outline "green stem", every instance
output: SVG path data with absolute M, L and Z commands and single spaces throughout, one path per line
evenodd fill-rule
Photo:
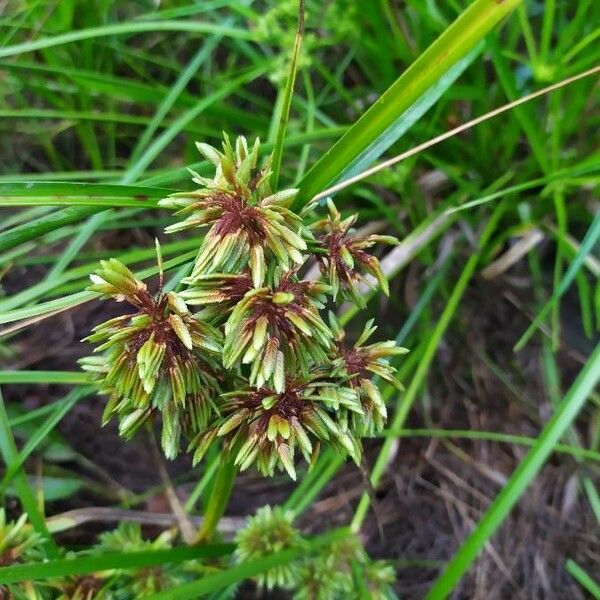
M 197 536 L 196 543 L 203 543 L 209 542 L 215 534 L 218 524 L 226 509 L 233 487 L 237 473 L 237 469 L 232 460 L 228 460 L 224 458 L 219 465 L 214 484 L 204 515 L 204 519 Z

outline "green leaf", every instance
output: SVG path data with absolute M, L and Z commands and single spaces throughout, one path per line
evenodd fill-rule
M 65 384 L 82 385 L 90 382 L 89 374 L 79 371 L 4 371 L 0 373 L 0 384 L 33 384 L 37 383 L 44 384 Z
M 0 185 L 0 206 L 78 206 L 108 208 L 119 207 L 156 208 L 158 200 L 165 197 L 174 191 L 169 189 L 137 186 L 75 183 L 5 182 Z
M 281 103 L 277 102 L 281 109 L 278 117 L 279 121 L 274 143 L 271 181 L 273 190 L 277 191 L 278 187 L 279 174 L 282 160 L 285 137 L 292 101 L 298 66 L 298 60 L 304 33 L 304 0 L 299 0 L 297 29 L 296 33 L 290 61 L 289 69 L 283 90 L 283 94 Z
M 539 472 L 546 460 L 577 415 L 600 379 L 600 344 L 598 344 L 573 384 L 537 439 L 535 444 L 511 476 L 509 480 L 481 518 L 474 530 L 451 560 L 426 597 L 427 600 L 442 600 L 449 595 L 487 542 L 504 520 Z
M 19 470 L 15 477 L 14 489 L 27 513 L 31 524 L 34 528 L 41 536 L 44 541 L 43 546 L 48 556 L 53 558 L 58 556 L 58 549 L 46 526 L 43 516 L 38 506 L 36 498 L 30 485 L 27 477 L 23 471 Z M 6 466 L 10 469 L 12 465 L 17 459 L 18 453 L 12 432 L 1 391 L 0 392 L 0 452 Z
M 42 476 L 41 478 L 35 477 L 28 478 L 30 484 L 41 484 L 41 489 L 44 501 L 49 502 L 68 498 L 80 490 L 84 484 L 80 479 L 73 478 L 46 476 Z M 8 486 L 6 493 L 8 495 L 19 496 L 15 483 L 13 488 L 13 485 Z
M 118 35 L 134 34 L 148 32 L 156 33 L 160 31 L 179 32 L 187 32 L 207 34 L 216 34 L 239 39 L 252 40 L 255 36 L 252 32 L 246 29 L 241 29 L 191 20 L 160 20 L 158 21 L 138 21 L 126 22 L 78 30 L 54 36 L 37 39 L 14 45 L 0 48 L 0 58 L 3 58 L 83 40 Z
M 193 559 L 214 558 L 228 555 L 232 553 L 235 547 L 231 544 L 211 544 L 152 551 L 109 553 L 99 555 L 47 561 L 42 563 L 29 563 L 9 566 L 0 568 L 0 580 L 3 584 L 65 577 L 73 575 L 83 575 L 111 569 L 130 569 L 157 566 L 169 563 L 179 563 Z
M 475 0 L 396 81 L 322 158 L 317 162 L 300 183 L 300 192 L 295 204 L 297 208 L 309 201 L 315 195 L 343 174 L 347 176 L 350 169 L 360 169 L 380 156 L 406 129 L 405 123 L 411 125 L 430 107 L 453 82 L 475 57 L 474 47 L 511 11 L 523 0 Z
M 570 558 L 566 563 L 566 570 L 584 589 L 596 599 L 600 599 L 600 584 L 593 580 L 591 576 L 581 567 Z

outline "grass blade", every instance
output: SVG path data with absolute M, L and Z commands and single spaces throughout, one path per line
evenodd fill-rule
M 507 483 L 482 517 L 474 530 L 451 560 L 426 597 L 427 600 L 441 600 L 449 595 L 485 544 L 501 524 L 535 477 L 558 442 L 575 418 L 600 379 L 600 344 L 598 344 L 577 378 L 536 441 L 534 446 L 514 472 Z
M 0 184 L 0 206 L 16 207 L 21 206 L 75 206 L 109 208 L 115 207 L 155 208 L 158 200 L 174 191 L 170 189 L 136 186 L 100 184 L 68 183 L 9 182 Z
M 567 290 L 581 267 L 584 263 L 587 256 L 596 245 L 600 235 L 600 211 L 595 217 L 587 232 L 575 257 L 570 264 L 562 279 L 550 298 L 538 313 L 533 321 L 515 345 L 514 350 L 518 351 L 522 349 L 557 301 Z
M 34 384 L 38 383 L 49 384 L 74 385 L 83 385 L 91 382 L 88 374 L 79 371 L 4 371 L 0 373 L 0 384 Z
M 75 575 L 83 575 L 111 569 L 131 569 L 158 566 L 168 563 L 179 563 L 189 560 L 205 558 L 214 558 L 231 554 L 235 546 L 231 544 L 212 544 L 206 545 L 140 552 L 131 552 L 109 553 L 98 555 L 15 565 L 0 568 L 0 583 L 4 584 L 64 577 Z
M 593 580 L 591 576 L 581 567 L 571 559 L 569 559 L 566 564 L 566 570 L 580 585 L 596 599 L 600 599 L 600 584 Z
M 296 79 L 298 64 L 298 60 L 304 32 L 304 0 L 299 0 L 297 29 L 289 67 L 289 70 L 285 84 L 279 117 L 279 122 L 275 138 L 273 154 L 271 183 L 274 190 L 278 190 L 278 183 L 284 145 L 285 136 L 287 127 Z
M 31 524 L 44 540 L 43 547 L 49 557 L 54 558 L 58 557 L 58 549 L 48 530 L 43 516 L 40 510 L 34 493 L 24 472 L 20 470 L 16 473 L 14 484 L 16 491 L 23 506 L 28 515 Z M 10 469 L 17 459 L 18 455 L 18 451 L 14 439 L 2 395 L 0 389 L 0 451 L 7 468 Z M 0 575 L 0 582 L 4 581 Z
M 188 20 L 160 20 L 158 21 L 142 21 L 126 22 L 78 30 L 50 37 L 43 38 L 0 48 L 0 58 L 3 58 L 83 40 L 118 35 L 134 34 L 148 32 L 184 32 L 221 35 L 238 39 L 252 40 L 255 36 L 252 32 L 246 29 L 242 29 L 215 24 Z
M 297 205 L 305 203 L 348 169 L 351 165 L 356 166 L 358 159 L 367 157 L 372 162 L 398 138 L 386 136 L 390 129 L 397 126 L 398 119 L 411 119 L 411 112 L 415 109 L 422 112 L 428 101 L 435 101 L 459 74 L 459 64 L 464 69 L 467 65 L 466 57 L 494 26 L 519 4 L 522 0 L 508 0 L 500 3 L 494 0 L 475 0 L 459 17 L 396 81 L 350 129 L 314 166 L 300 183 L 300 192 Z M 452 81 L 441 81 L 444 75 L 454 75 Z
M 79 400 L 96 390 L 92 387 L 75 389 L 64 398 L 53 406 L 54 410 L 46 420 L 35 432 L 20 451 L 4 474 L 0 482 L 0 495 L 4 494 L 8 485 L 18 471 L 24 464 L 27 459 L 45 439 L 46 437 Z

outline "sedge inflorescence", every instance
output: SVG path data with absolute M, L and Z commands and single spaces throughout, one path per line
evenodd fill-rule
M 372 375 L 398 386 L 390 359 L 406 351 L 391 342 L 365 343 L 376 329 L 370 321 L 358 340 L 350 345 L 337 319 L 323 314 L 336 301 L 349 300 L 362 307 L 361 285 L 378 285 L 388 294 L 387 282 L 376 257 L 366 251 L 376 243 L 396 243 L 390 236 L 362 236 L 353 229 L 357 216 L 343 218 L 330 200 L 327 217 L 310 220 L 315 205 L 299 214 L 290 209 L 298 189 L 272 191 L 270 159 L 260 165 L 260 141 L 249 146 L 244 136 L 232 143 L 226 136 L 221 150 L 200 143 L 197 148 L 216 167 L 212 179 L 192 173 L 198 190 L 175 194 L 159 202 L 162 207 L 174 209 L 180 220 L 167 228 L 167 233 L 196 228 L 205 232 L 189 276 L 182 280 L 179 291 L 163 292 L 162 271 L 157 292 L 152 292 L 126 266 L 115 260 L 103 261 L 90 289 L 132 306 L 134 311 L 98 325 L 86 340 L 99 344 L 93 357 L 82 360 L 83 367 L 94 373 L 102 391 L 109 397 L 104 419 L 119 418 L 121 434 L 128 438 L 144 423 L 160 416 L 162 423 L 162 447 L 169 458 L 179 453 L 184 437 L 197 463 L 214 443 L 243 470 L 254 464 L 266 476 L 283 469 L 294 479 L 299 456 L 312 464 L 324 443 L 359 462 L 362 436 L 380 432 L 386 421 L 386 407 Z M 320 280 L 308 280 L 302 277 L 311 261 L 320 267 Z
M 313 550 L 293 524 L 293 515 L 278 507 L 263 506 L 248 520 L 246 525 L 237 534 L 235 539 L 237 546 L 235 553 L 236 562 L 243 564 L 293 550 L 300 550 L 299 556 L 293 560 L 274 566 L 254 578 L 260 589 L 283 588 L 291 592 L 294 600 L 351 600 L 368 597 L 373 600 L 387 600 L 395 597 L 391 588 L 395 578 L 394 568 L 385 561 L 375 561 L 370 558 L 357 536 L 351 534 Z

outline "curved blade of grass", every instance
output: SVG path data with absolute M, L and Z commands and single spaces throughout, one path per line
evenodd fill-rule
M 296 206 L 301 206 L 351 167 L 362 166 L 367 160 L 373 161 L 393 143 L 402 132 L 400 121 L 407 121 L 410 125 L 415 112 L 420 116 L 453 82 L 474 57 L 468 55 L 487 34 L 523 0 L 507 0 L 500 2 L 493 0 L 475 0 L 441 35 L 396 81 L 350 129 L 313 167 L 300 183 L 300 192 Z M 396 134 L 395 138 L 386 134 L 391 130 Z
M 278 189 L 279 174 L 282 160 L 285 136 L 290 112 L 297 72 L 298 64 L 298 59 L 304 32 L 304 12 L 305 14 L 304 0 L 298 0 L 298 15 L 297 28 L 288 73 L 285 84 L 279 117 L 279 122 L 275 138 L 273 154 L 271 183 L 274 190 Z
M 581 567 L 570 558 L 566 563 L 565 567 L 567 571 L 590 595 L 597 600 L 600 599 L 600 584 L 593 580 L 591 576 Z
M 48 530 L 43 516 L 40 510 L 34 493 L 29 484 L 28 478 L 22 470 L 18 470 L 15 476 L 14 487 L 23 506 L 28 515 L 31 524 L 44 540 L 43 547 L 47 555 L 52 558 L 56 558 L 59 554 L 58 549 Z M 8 470 L 17 459 L 18 451 L 14 439 L 5 406 L 2 394 L 0 389 L 0 452 Z M 0 583 L 3 579 L 0 575 Z
M 312 539 L 301 547 L 278 552 L 257 560 L 239 565 L 213 575 L 204 576 L 201 580 L 179 586 L 147 596 L 147 600 L 194 600 L 211 592 L 217 591 L 236 583 L 255 576 L 268 570 L 289 563 L 306 554 L 312 553 L 317 549 L 348 536 L 350 530 L 342 529 Z
M 489 539 L 499 527 L 533 480 L 560 439 L 572 423 L 600 379 L 600 344 L 598 344 L 573 384 L 541 433 L 533 447 L 514 472 L 507 483 L 482 517 L 474 530 L 451 560 L 426 597 L 427 600 L 440 600 L 447 597 Z
M 438 429 L 401 429 L 399 430 L 386 430 L 382 432 L 381 436 L 411 437 L 424 438 L 479 440 L 498 442 L 533 447 L 538 439 L 525 436 L 492 431 L 470 430 Z M 554 452 L 571 455 L 576 458 L 596 461 L 600 461 L 600 451 L 562 444 L 557 444 L 554 448 Z
M 190 20 L 160 20 L 156 21 L 140 21 L 126 22 L 78 30 L 54 36 L 37 39 L 14 45 L 0 48 L 0 58 L 17 55 L 38 50 L 62 45 L 87 39 L 92 39 L 116 35 L 123 35 L 150 32 L 155 33 L 160 31 L 167 32 L 184 32 L 221 35 L 238 39 L 252 40 L 256 37 L 250 30 L 210 23 Z
M 93 556 L 89 556 L 14 565 L 0 568 L 0 583 L 13 583 L 66 577 L 74 575 L 83 575 L 111 569 L 119 569 L 126 570 L 178 563 L 193 559 L 214 558 L 230 555 L 236 547 L 232 544 L 212 544 L 198 546 L 180 547 L 164 550 L 157 550 L 138 552 L 130 552 L 109 553 Z

